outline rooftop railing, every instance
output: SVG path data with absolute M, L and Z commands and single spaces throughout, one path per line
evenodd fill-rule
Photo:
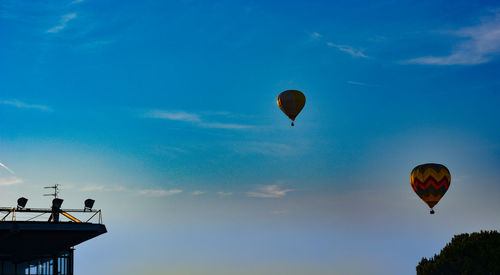
M 11 221 L 29 221 L 62 222 L 87 223 L 93 223 L 92 221 L 97 220 L 97 224 L 102 224 L 102 211 L 94 209 L 64 209 L 42 208 L 30 208 L 8 207 L 0 207 L 0 213 L 6 213 L 0 220 L 0 222 Z M 68 213 L 79 213 L 78 216 L 82 216 L 85 218 L 78 218 Z M 65 216 L 64 220 L 59 220 L 59 215 Z

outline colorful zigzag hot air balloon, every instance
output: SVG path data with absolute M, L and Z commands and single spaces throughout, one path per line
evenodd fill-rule
M 303 93 L 297 90 L 286 90 L 279 94 L 277 99 L 277 103 L 279 107 L 292 121 L 291 126 L 294 126 L 294 121 L 296 117 L 304 107 L 306 99 Z
M 431 209 L 430 214 L 434 214 L 433 208 L 445 194 L 449 187 L 451 182 L 451 176 L 449 170 L 444 165 L 431 163 L 416 166 L 411 172 L 410 179 L 411 187 L 417 194 Z

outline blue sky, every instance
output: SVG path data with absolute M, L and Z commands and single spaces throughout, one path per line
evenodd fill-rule
M 76 248 L 76 271 L 83 274 L 140 273 L 159 274 L 413 274 L 419 260 L 437 253 L 454 234 L 498 228 L 500 144 L 499 105 L 500 6 L 493 1 L 378 1 L 374 3 L 366 1 L 219 1 L 2 1 L 0 5 L 0 162 L 13 171 L 0 167 L 0 200 L 4 206 L 14 204 L 17 197 L 26 196 L 33 207 L 51 204 L 41 187 L 61 183 L 65 207 L 79 207 L 88 196 L 96 199 L 96 207 L 102 208 L 109 233 Z M 432 216 L 410 188 L 408 175 L 415 165 L 428 162 L 444 163 L 452 173 L 452 185 Z M 308 99 L 293 128 L 276 105 L 277 94 L 286 89 L 302 90 Z

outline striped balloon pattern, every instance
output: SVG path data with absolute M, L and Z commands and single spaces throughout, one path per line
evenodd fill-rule
M 451 182 L 451 176 L 449 170 L 444 165 L 433 163 L 419 165 L 412 170 L 410 178 L 411 187 L 424 202 L 432 209 L 437 204 L 447 191 Z
M 294 126 L 293 122 L 297 116 L 301 111 L 305 105 L 305 101 L 306 101 L 305 97 L 303 93 L 297 90 L 286 90 L 279 94 L 277 99 L 277 103 L 279 107 L 292 121 L 292 126 Z

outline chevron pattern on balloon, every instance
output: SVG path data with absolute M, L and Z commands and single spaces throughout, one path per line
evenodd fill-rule
M 432 186 L 436 190 L 444 188 L 446 191 L 449 187 L 449 181 L 447 177 L 442 177 L 444 178 L 440 180 L 442 181 L 437 182 L 434 178 L 430 177 L 424 182 L 423 182 L 415 178 L 411 183 L 411 185 L 414 191 L 416 191 L 419 189 L 425 190 Z
M 422 171 L 421 169 L 414 169 L 412 172 L 411 177 L 419 180 L 422 182 L 426 181 L 429 177 L 431 177 L 437 181 L 441 181 L 442 179 L 446 177 L 448 181 L 451 181 L 451 177 L 449 171 L 446 169 L 441 169 L 437 170 L 433 167 L 430 167 Z
M 450 185 L 451 177 L 449 170 L 444 166 L 440 164 L 429 163 L 427 164 L 420 165 L 414 168 L 410 175 L 410 183 L 412 188 L 423 201 L 432 209 L 437 204 L 447 191 Z

